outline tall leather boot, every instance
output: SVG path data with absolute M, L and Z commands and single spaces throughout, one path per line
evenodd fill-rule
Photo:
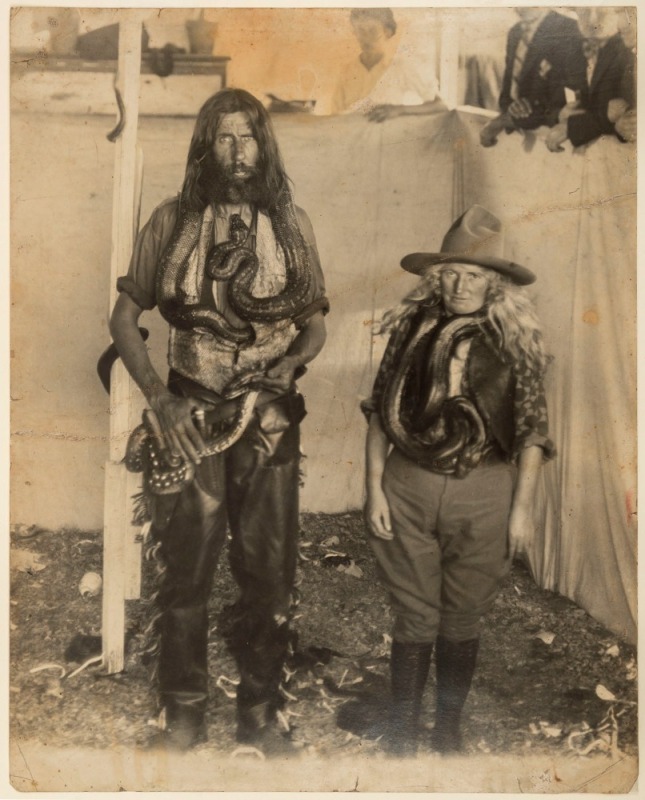
M 422 698 L 428 675 L 434 644 L 404 643 L 393 641 L 391 652 L 391 678 L 392 698 L 387 735 L 385 744 L 388 752 L 391 756 L 405 757 L 414 756 L 417 750 L 418 736 L 418 724 Z
M 435 726 L 432 735 L 432 745 L 435 750 L 442 753 L 458 752 L 461 748 L 460 720 L 463 707 L 470 689 L 475 668 L 479 643 L 479 638 L 458 642 L 454 642 L 439 636 L 436 643 L 437 698 Z
M 208 617 L 205 605 L 186 608 L 170 608 L 162 614 L 159 621 L 160 633 L 160 648 L 157 666 L 159 701 L 163 709 L 161 735 L 153 745 L 172 749 L 185 750 L 206 739 L 206 729 L 205 714 L 208 701 L 207 640 L 208 632 Z
M 280 692 L 280 684 L 290 636 L 289 624 L 278 625 L 273 618 L 264 613 L 249 610 L 238 603 L 229 610 L 229 619 L 219 627 L 237 663 L 240 680 L 237 691 L 237 724 L 236 737 L 239 742 L 257 747 L 268 757 L 292 755 L 296 751 L 287 733 L 280 730 L 276 712 L 283 707 L 284 702 Z

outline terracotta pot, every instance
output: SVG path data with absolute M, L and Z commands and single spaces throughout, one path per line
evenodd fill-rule
M 196 54 L 211 55 L 213 51 L 215 38 L 217 27 L 217 23 L 210 22 L 201 18 L 196 20 L 187 20 L 186 26 L 191 54 Z

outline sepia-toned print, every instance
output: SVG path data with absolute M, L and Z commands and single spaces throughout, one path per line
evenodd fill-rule
M 636 6 L 522 7 L 170 8 L 13 7 L 10 20 L 11 374 L 9 765 L 7 792 L 38 796 L 50 792 L 343 792 L 628 793 L 638 775 L 636 485 Z

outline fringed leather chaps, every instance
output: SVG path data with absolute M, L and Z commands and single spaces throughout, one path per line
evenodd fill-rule
M 297 556 L 299 468 L 299 423 L 305 413 L 302 397 L 294 392 L 262 407 L 248 426 L 241 439 L 226 452 L 201 461 L 194 481 L 181 493 L 165 527 L 153 527 L 154 536 L 162 543 L 160 553 L 165 569 L 157 600 L 161 640 L 158 667 L 158 683 L 162 705 L 205 702 L 208 694 L 207 652 L 208 626 L 207 607 L 219 554 L 226 540 L 227 524 L 230 530 L 229 556 L 232 572 L 241 592 L 221 629 L 238 665 L 241 681 L 238 691 L 239 703 L 250 705 L 269 700 L 277 704 L 280 677 L 288 643 L 288 623 Z

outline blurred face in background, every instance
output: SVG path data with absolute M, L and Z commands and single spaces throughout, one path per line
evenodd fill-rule
M 636 28 L 636 13 L 634 8 L 622 8 L 617 14 L 617 27 L 626 46 L 630 49 L 635 48 L 637 39 Z
M 386 42 L 392 35 L 391 31 L 382 24 L 379 20 L 368 17 L 364 17 L 351 21 L 353 32 L 363 52 L 379 52 L 383 51 Z
M 536 21 L 547 9 L 540 7 L 517 7 L 515 10 L 521 21 L 526 25 L 530 25 Z
M 618 32 L 618 19 L 615 9 L 595 8 L 584 7 L 577 10 L 580 31 L 585 38 L 597 40 L 601 44 Z

